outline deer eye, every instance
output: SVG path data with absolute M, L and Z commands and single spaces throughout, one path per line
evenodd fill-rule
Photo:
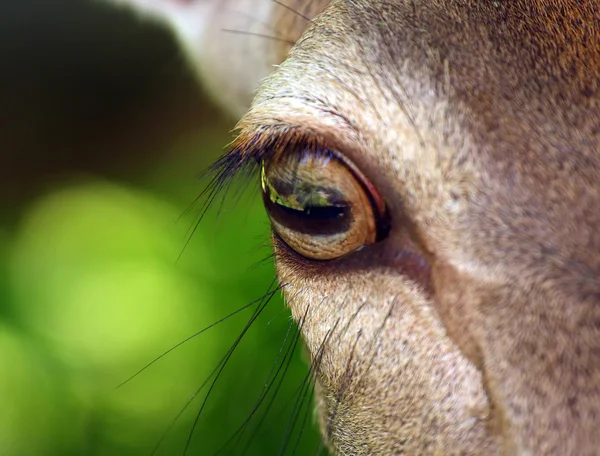
M 299 153 L 287 153 L 275 159 L 263 161 L 261 171 L 261 183 L 263 199 L 275 233 L 292 249 L 306 258 L 316 260 L 328 260 L 340 257 L 384 238 L 390 230 L 383 201 L 372 185 L 351 164 L 329 150 L 314 151 L 307 148 Z

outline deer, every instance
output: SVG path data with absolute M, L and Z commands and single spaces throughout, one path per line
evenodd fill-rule
M 272 239 L 278 279 L 312 361 L 319 426 L 325 446 L 335 455 L 457 454 L 600 455 L 600 45 L 600 1 L 587 0 L 110 0 L 113 4 L 171 29 L 190 66 L 223 109 L 238 120 L 237 136 L 228 152 L 216 165 L 225 178 L 249 166 L 260 174 L 260 190 L 272 227 Z

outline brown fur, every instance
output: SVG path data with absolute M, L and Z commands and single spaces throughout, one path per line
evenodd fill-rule
M 242 138 L 296 129 L 319 138 L 348 156 L 374 184 L 388 203 L 393 226 L 389 238 L 342 259 L 321 263 L 302 260 L 276 240 L 277 264 L 294 318 L 301 320 L 304 339 L 317 365 L 320 425 L 326 441 L 335 454 L 600 454 L 600 156 L 600 1 L 562 0 L 335 0 L 310 24 L 283 64 L 265 81 L 240 126 Z M 403 273 L 403 251 L 407 245 L 427 259 L 431 269 L 427 284 Z

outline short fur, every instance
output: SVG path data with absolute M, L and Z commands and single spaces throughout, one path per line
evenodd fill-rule
M 329 447 L 338 455 L 443 454 L 596 454 L 600 453 L 600 156 L 600 2 L 596 0 L 333 0 L 307 27 L 281 66 L 265 81 L 240 125 L 242 137 L 282 129 L 300 129 L 337 145 L 375 185 L 388 204 L 393 223 L 389 238 L 346 257 L 326 263 L 311 263 L 301 259 L 276 240 L 278 273 L 295 319 L 303 320 L 302 333 L 311 355 L 319 361 L 316 376 L 322 432 Z M 431 266 L 427 284 L 402 273 L 405 246 L 412 244 Z

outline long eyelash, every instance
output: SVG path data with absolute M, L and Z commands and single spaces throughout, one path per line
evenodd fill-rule
M 200 180 L 208 179 L 208 183 L 204 189 L 181 216 L 183 217 L 196 207 L 198 211 L 198 216 L 188 232 L 187 238 L 179 257 L 180 258 L 207 212 L 218 202 L 217 219 L 221 213 L 224 203 L 233 187 L 234 182 L 242 181 L 235 194 L 237 198 L 241 197 L 250 184 L 257 181 L 260 165 L 263 160 L 280 156 L 287 151 L 296 149 L 300 146 L 310 148 L 318 148 L 317 141 L 313 138 L 290 129 L 272 127 L 253 134 L 242 134 L 231 144 L 227 153 L 210 166 L 199 176 Z M 235 206 L 236 199 L 231 206 Z
M 222 211 L 225 202 L 235 181 L 241 180 L 242 184 L 237 193 L 238 198 L 246 190 L 252 181 L 256 182 L 258 174 L 260 162 L 252 153 L 245 153 L 235 147 L 202 172 L 199 176 L 200 182 L 208 179 L 208 183 L 195 199 L 181 215 L 180 220 L 188 215 L 192 210 L 197 209 L 197 217 L 188 230 L 185 242 L 177 259 L 179 261 L 208 211 L 219 201 L 219 206 L 216 214 L 218 218 Z

